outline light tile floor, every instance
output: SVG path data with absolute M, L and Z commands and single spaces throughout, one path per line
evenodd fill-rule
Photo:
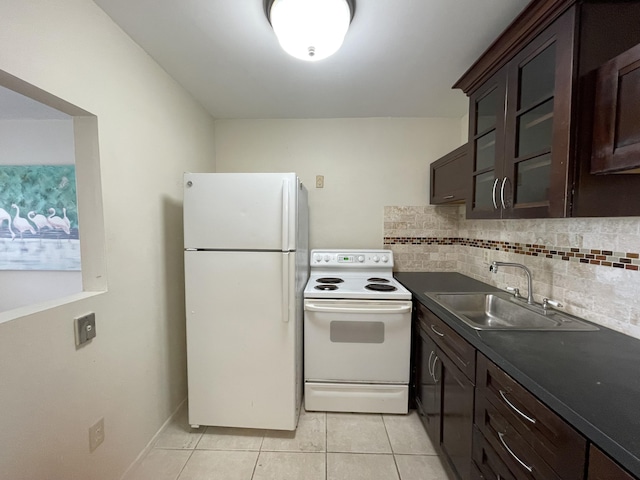
M 408 415 L 357 414 L 301 412 L 297 430 L 292 432 L 211 427 L 191 429 L 188 423 L 186 405 L 158 437 L 153 447 L 127 478 L 127 480 L 398 480 L 449 480 L 448 469 L 441 460 L 426 434 L 415 410 Z

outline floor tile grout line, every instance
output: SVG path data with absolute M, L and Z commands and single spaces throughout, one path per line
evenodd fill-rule
M 192 449 L 190 454 L 185 463 L 180 470 L 175 480 L 179 480 L 183 472 L 193 455 L 195 451 L 195 449 L 196 448 Z
M 383 427 L 384 425 L 385 430 L 392 454 L 393 460 L 397 475 L 398 479 L 398 480 L 402 480 L 401 476 L 397 462 L 395 453 L 392 441 L 391 440 L 385 419 L 385 415 L 381 415 L 382 417 Z
M 325 480 L 328 480 L 328 416 L 327 412 L 324 412 L 324 421 L 325 429 L 324 427 L 325 447 Z

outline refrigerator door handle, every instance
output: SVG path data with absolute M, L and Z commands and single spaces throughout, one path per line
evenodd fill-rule
M 282 322 L 289 322 L 289 254 L 283 254 L 282 257 Z
M 282 209 L 282 252 L 289 250 L 289 194 L 290 190 L 288 178 L 283 180 Z

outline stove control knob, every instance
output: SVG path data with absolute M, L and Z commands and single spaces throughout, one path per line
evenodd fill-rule
M 319 262 L 322 260 L 322 255 L 318 254 L 315 254 L 314 257 L 314 261 Z
M 374 262 L 378 263 L 380 259 L 378 256 L 374 256 L 373 259 Z
M 389 260 L 388 255 L 387 257 L 386 255 L 382 257 L 382 259 L 383 263 L 387 263 Z
M 363 261 L 364 263 L 365 257 L 363 255 L 359 255 L 357 258 L 358 262 L 362 263 Z
M 327 262 L 329 262 L 330 258 L 330 256 L 329 255 L 325 255 L 324 257 L 324 261 Z

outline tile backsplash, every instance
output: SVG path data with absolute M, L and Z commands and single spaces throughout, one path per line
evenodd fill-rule
M 503 289 L 509 286 L 518 287 L 524 295 L 526 291 L 526 278 L 519 269 L 503 268 L 495 275 L 489 271 L 489 263 L 495 260 L 521 263 L 532 269 L 535 300 L 539 302 L 545 297 L 559 301 L 567 312 L 640 339 L 640 218 L 586 218 L 506 220 L 465 220 L 464 206 L 391 206 L 384 209 L 384 246 L 394 251 L 395 271 L 455 271 Z

